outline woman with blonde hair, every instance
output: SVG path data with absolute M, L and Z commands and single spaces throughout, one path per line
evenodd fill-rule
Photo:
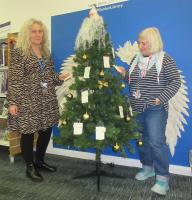
M 20 31 L 15 49 L 11 53 L 11 61 L 9 69 L 8 90 L 8 99 L 9 109 L 8 124 L 9 130 L 19 132 L 21 135 L 21 147 L 22 155 L 26 163 L 26 176 L 33 181 L 41 181 L 44 179 L 39 172 L 39 170 L 45 170 L 51 172 L 55 172 L 57 168 L 44 162 L 44 157 L 52 132 L 52 127 L 58 123 L 59 116 L 58 105 L 55 90 L 55 86 L 62 84 L 64 79 L 69 75 L 67 74 L 63 75 L 59 75 L 54 72 L 54 67 L 48 47 L 48 39 L 46 27 L 41 21 L 34 19 L 29 19 L 23 26 Z M 38 132 L 38 138 L 36 146 L 35 161 L 33 157 L 33 151 L 34 133 Z
M 154 185 L 151 189 L 154 192 L 164 196 L 169 189 L 169 172 L 168 149 L 166 141 L 165 133 L 168 115 L 168 101 L 176 94 L 180 87 L 181 82 L 179 72 L 173 59 L 168 54 L 163 51 L 163 44 L 159 30 L 154 27 L 144 29 L 139 35 L 138 40 L 138 45 L 140 52 L 133 59 L 127 72 L 121 67 L 117 69 L 119 73 L 124 74 L 129 84 L 130 96 L 130 100 L 133 111 L 138 112 L 138 121 L 143 128 L 141 132 L 144 146 L 138 147 L 140 160 L 142 164 L 142 170 L 136 174 L 135 179 L 142 181 L 146 180 L 151 177 L 156 177 L 156 181 Z

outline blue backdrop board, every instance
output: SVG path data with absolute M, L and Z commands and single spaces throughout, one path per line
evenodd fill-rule
M 129 40 L 132 42 L 136 41 L 139 33 L 143 28 L 154 26 L 160 30 L 164 44 L 164 50 L 174 58 L 178 67 L 182 72 L 186 79 L 190 100 L 192 97 L 192 62 L 191 58 L 192 54 L 191 42 L 192 30 L 192 16 L 191 12 L 192 4 L 192 0 L 155 0 L 130 0 L 122 3 L 118 3 L 102 7 L 99 8 L 99 13 L 104 19 L 107 26 L 107 30 L 110 34 L 115 51 L 121 44 L 122 47 L 124 43 Z M 52 53 L 56 68 L 59 72 L 61 65 L 65 59 L 74 53 L 74 44 L 77 33 L 83 20 L 88 14 L 89 10 L 82 11 L 76 12 L 55 16 L 52 16 L 51 23 L 51 31 Z M 191 102 L 189 105 L 189 117 L 186 118 L 189 125 L 184 126 L 185 130 L 181 137 L 178 141 L 174 157 L 170 157 L 170 163 L 176 165 L 189 166 L 188 157 L 189 149 L 192 149 L 192 136 L 191 132 L 192 128 L 192 114 Z M 108 155 L 119 156 L 112 152 L 110 148 L 107 148 L 103 153 Z M 126 64 L 121 62 L 120 59 L 116 58 L 117 65 L 122 65 L 126 67 Z M 131 158 L 138 158 L 137 153 L 131 155 L 127 155 Z M 53 134 L 58 134 L 56 130 Z

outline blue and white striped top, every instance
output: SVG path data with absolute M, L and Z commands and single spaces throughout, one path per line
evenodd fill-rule
M 144 111 L 147 107 L 156 105 L 154 103 L 155 98 L 159 98 L 161 102 L 162 103 L 163 103 L 166 110 L 168 111 L 168 102 L 177 92 L 180 87 L 181 83 L 180 76 L 179 72 L 174 61 L 169 55 L 165 54 L 163 59 L 161 71 L 158 78 L 158 75 L 157 70 L 155 64 L 148 70 L 145 77 L 141 78 L 139 78 L 140 70 L 138 66 L 139 65 L 136 65 L 130 76 L 130 80 L 129 77 L 129 69 L 127 72 L 125 78 L 125 80 L 129 82 L 130 97 L 130 101 L 132 106 L 133 111 L 138 112 L 140 113 Z M 140 98 L 136 99 L 134 96 L 134 92 L 139 89 L 138 88 L 138 84 L 139 86 L 140 94 L 141 94 Z

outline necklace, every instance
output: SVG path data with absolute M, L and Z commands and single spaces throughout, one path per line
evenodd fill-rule
M 147 71 L 149 68 L 150 63 L 152 56 L 148 56 L 150 57 L 142 57 L 140 58 L 138 63 L 139 71 L 139 75 L 142 79 L 143 78 L 146 76 Z

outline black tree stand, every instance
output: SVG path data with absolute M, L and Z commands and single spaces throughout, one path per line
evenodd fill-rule
M 113 173 L 109 173 L 101 169 L 102 162 L 101 161 L 101 151 L 100 149 L 96 149 L 96 170 L 93 171 L 87 174 L 82 175 L 73 177 L 73 179 L 87 178 L 97 176 L 97 190 L 99 193 L 100 189 L 100 176 L 110 177 L 115 178 L 126 178 L 124 177 Z M 110 166 L 112 166 L 111 164 Z

